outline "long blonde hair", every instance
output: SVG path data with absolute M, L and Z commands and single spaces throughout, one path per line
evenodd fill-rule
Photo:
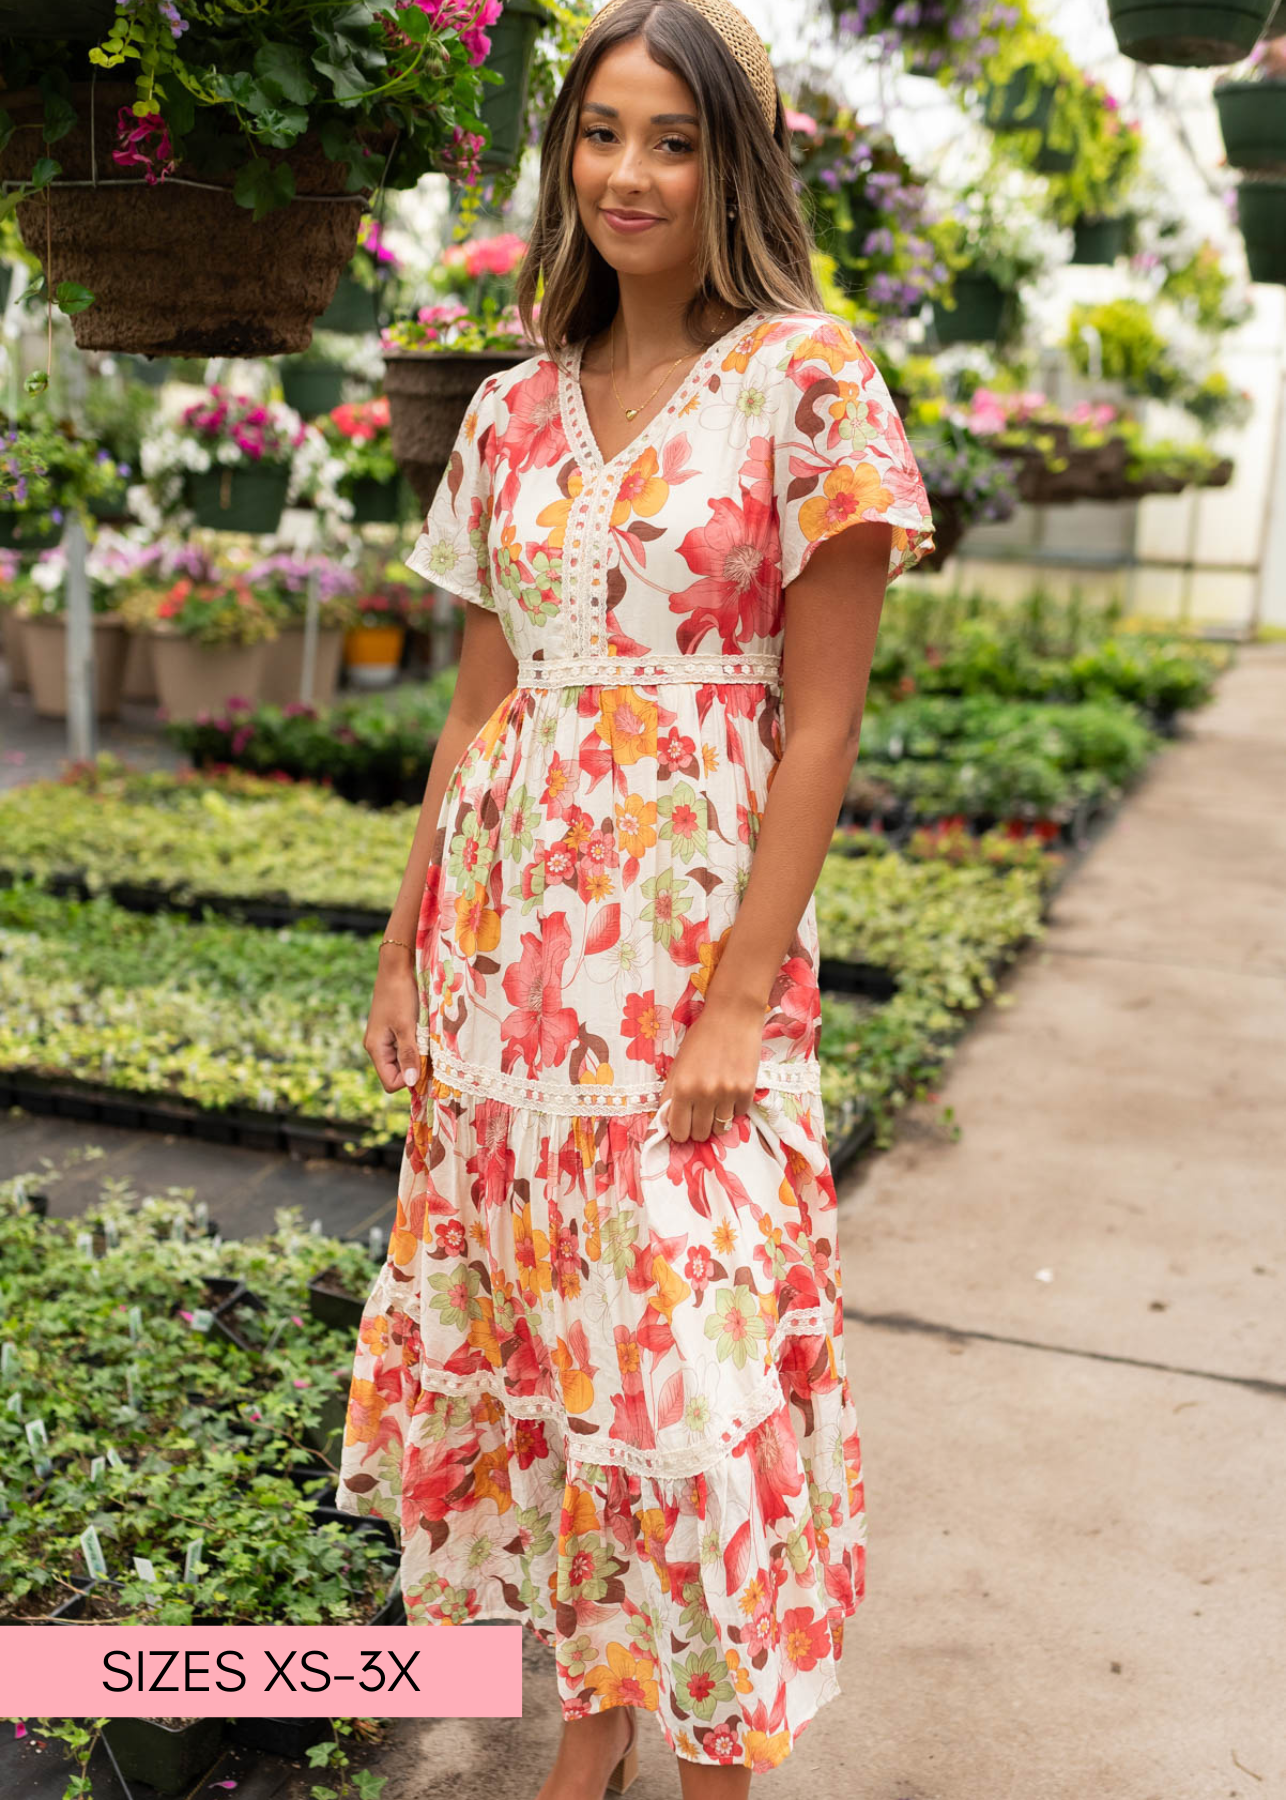
M 684 312 L 684 327 L 695 344 L 714 342 L 721 333 L 702 334 L 697 325 L 708 305 L 772 312 L 825 309 L 810 260 L 814 241 L 803 212 L 786 143 L 784 112 L 779 94 L 771 134 L 746 75 L 718 33 L 684 0 L 625 0 L 576 52 L 552 107 L 543 144 L 536 215 L 516 285 L 516 299 L 526 335 L 558 362 L 565 347 L 608 327 L 620 300 L 617 274 L 593 245 L 580 221 L 571 167 L 583 99 L 593 70 L 608 48 L 641 36 L 653 60 L 685 81 L 695 96 L 701 121 L 696 288 Z M 531 312 L 540 292 L 539 321 Z

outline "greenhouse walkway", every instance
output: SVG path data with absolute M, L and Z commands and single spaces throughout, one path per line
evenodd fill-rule
M 1280 1550 L 1286 1471 L 1286 649 L 1247 650 L 1189 737 L 1172 746 L 1061 895 L 1048 936 L 1008 983 L 1015 1004 L 990 1011 L 963 1043 L 942 1096 L 964 1125 L 958 1143 L 928 1117 L 912 1121 L 893 1151 L 869 1162 L 840 1195 L 849 1357 L 864 1446 L 870 1535 L 867 1596 L 847 1631 L 842 1698 L 822 1711 L 787 1765 L 754 1785 L 783 1800 L 1242 1800 L 1286 1792 L 1286 1718 L 1280 1705 L 1286 1590 Z M 403 1726 L 372 1768 L 392 1776 L 382 1800 L 439 1800 L 465 1792 L 529 1800 L 558 1726 L 546 1653 L 527 1643 L 525 1724 L 449 1722 Z M 630 1800 L 673 1800 L 678 1788 L 659 1733 L 643 1733 L 643 1772 Z

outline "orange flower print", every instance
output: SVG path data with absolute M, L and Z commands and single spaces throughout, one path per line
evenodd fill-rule
M 572 473 L 568 481 L 568 494 L 544 507 L 536 516 L 537 524 L 551 528 L 546 541 L 550 548 L 561 550 L 564 544 L 568 516 L 583 487 L 583 476 L 578 470 Z
M 640 858 L 657 843 L 656 825 L 657 813 L 656 802 L 643 799 L 641 795 L 628 795 L 624 802 L 617 803 L 615 810 L 618 841 L 622 851 L 629 857 Z
M 607 1663 L 589 1670 L 584 1683 L 599 1696 L 600 1708 L 623 1705 L 640 1706 L 655 1712 L 659 1705 L 658 1684 L 654 1674 L 654 1664 L 644 1657 L 631 1654 L 624 1646 L 614 1642 L 607 1645 Z
M 657 752 L 657 706 L 630 687 L 603 688 L 599 698 L 600 716 L 596 728 L 599 735 L 609 743 L 616 766 L 632 766 L 644 758 L 655 759 Z
M 659 466 L 656 450 L 649 448 L 640 455 L 628 470 L 619 487 L 610 520 L 612 528 L 622 527 L 633 513 L 641 517 L 651 517 L 661 510 L 669 494 L 669 485 L 657 475 Z
M 870 463 L 857 466 L 843 465 L 831 470 L 824 480 L 822 495 L 814 495 L 802 503 L 799 510 L 799 528 L 807 540 L 814 541 L 829 537 L 854 518 L 864 518 L 870 511 L 887 511 L 892 502 L 892 496 L 882 484 L 877 470 Z
M 486 889 L 480 884 L 475 884 L 468 893 L 457 896 L 455 903 L 455 940 L 464 958 L 471 960 L 477 955 L 494 949 L 500 944 L 501 926 L 499 915 L 487 906 Z

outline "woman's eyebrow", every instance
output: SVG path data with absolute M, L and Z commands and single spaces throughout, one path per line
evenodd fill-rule
M 689 124 L 695 126 L 699 124 L 699 120 L 693 115 L 675 112 L 652 115 L 650 122 L 658 124 Z M 619 110 L 603 103 L 593 102 L 584 102 L 582 111 L 593 112 L 614 118 L 619 117 Z

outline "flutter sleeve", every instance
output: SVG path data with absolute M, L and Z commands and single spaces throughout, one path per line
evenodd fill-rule
M 889 580 L 910 568 L 933 547 L 933 523 L 925 489 L 901 421 L 880 372 L 845 324 L 824 314 L 765 350 L 778 397 L 774 446 L 774 480 L 783 587 L 787 587 L 807 565 L 815 546 L 860 521 L 884 521 L 893 525 Z
M 492 454 L 496 376 L 487 376 L 469 402 L 446 469 L 406 565 L 431 582 L 488 611 L 498 610 L 490 579 L 489 531 L 493 507 Z

